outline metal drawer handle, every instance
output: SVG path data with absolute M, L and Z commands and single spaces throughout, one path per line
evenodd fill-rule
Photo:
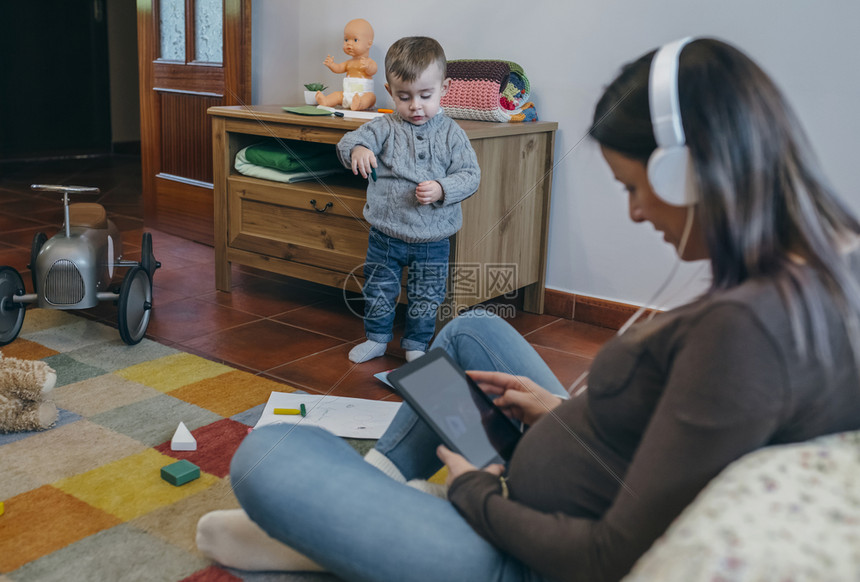
M 309 201 L 311 205 L 316 212 L 322 213 L 326 212 L 326 210 L 333 206 L 333 203 L 330 201 L 326 204 L 324 208 L 320 209 L 316 207 L 317 203 L 315 199 L 313 199 Z

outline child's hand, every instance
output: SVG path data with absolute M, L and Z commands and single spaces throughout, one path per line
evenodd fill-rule
M 357 175 L 360 173 L 362 177 L 366 179 L 371 174 L 372 168 L 378 167 L 375 154 L 370 150 L 363 146 L 355 146 L 351 151 L 351 165 L 353 173 Z
M 426 181 L 418 184 L 416 191 L 417 200 L 424 205 L 433 203 L 441 199 L 443 195 L 443 190 L 440 184 L 436 181 Z

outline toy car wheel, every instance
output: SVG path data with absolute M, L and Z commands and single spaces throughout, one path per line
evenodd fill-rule
M 37 232 L 34 237 L 31 248 L 31 253 L 30 262 L 27 266 L 31 273 L 34 293 L 39 293 L 37 281 L 36 265 L 36 261 L 42 247 L 47 240 L 47 235 L 43 232 Z
M 133 345 L 141 341 L 145 334 L 150 319 L 152 306 L 152 283 L 149 275 L 141 266 L 134 266 L 126 273 L 120 291 L 118 302 L 118 327 L 121 338 L 126 344 Z
M 15 303 L 12 298 L 17 295 L 23 295 L 25 292 L 23 280 L 17 270 L 8 266 L 1 266 L 0 271 L 0 346 L 10 343 L 16 339 L 22 327 L 24 318 L 26 305 L 22 303 Z
M 151 280 L 153 278 L 155 270 L 161 267 L 161 263 L 156 260 L 153 253 L 152 240 L 151 234 L 147 232 L 142 234 L 141 253 L 141 258 L 140 265 L 149 275 Z

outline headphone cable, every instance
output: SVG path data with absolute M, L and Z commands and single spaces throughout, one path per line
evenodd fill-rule
M 678 248 L 677 255 L 678 260 L 674 264 L 669 274 L 663 283 L 653 295 L 649 301 L 640 306 L 637 310 L 619 329 L 616 333 L 617 336 L 623 335 L 639 318 L 648 309 L 647 305 L 653 305 L 654 303 L 665 290 L 676 274 L 684 252 L 688 243 L 693 221 L 695 205 L 688 205 L 687 210 L 685 225 Z M 587 389 L 587 385 L 584 385 L 577 391 L 578 386 L 588 378 L 588 370 L 576 379 L 572 385 L 566 391 L 572 396 L 577 396 Z M 656 311 L 649 316 L 648 320 L 654 317 Z

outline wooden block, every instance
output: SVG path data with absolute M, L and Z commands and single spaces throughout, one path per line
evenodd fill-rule
M 196 440 L 183 422 L 180 422 L 171 440 L 171 450 L 176 451 L 193 451 L 197 450 L 197 444 Z
M 187 460 L 181 460 L 177 462 L 161 468 L 161 478 L 175 486 L 181 486 L 200 477 L 200 468 Z

